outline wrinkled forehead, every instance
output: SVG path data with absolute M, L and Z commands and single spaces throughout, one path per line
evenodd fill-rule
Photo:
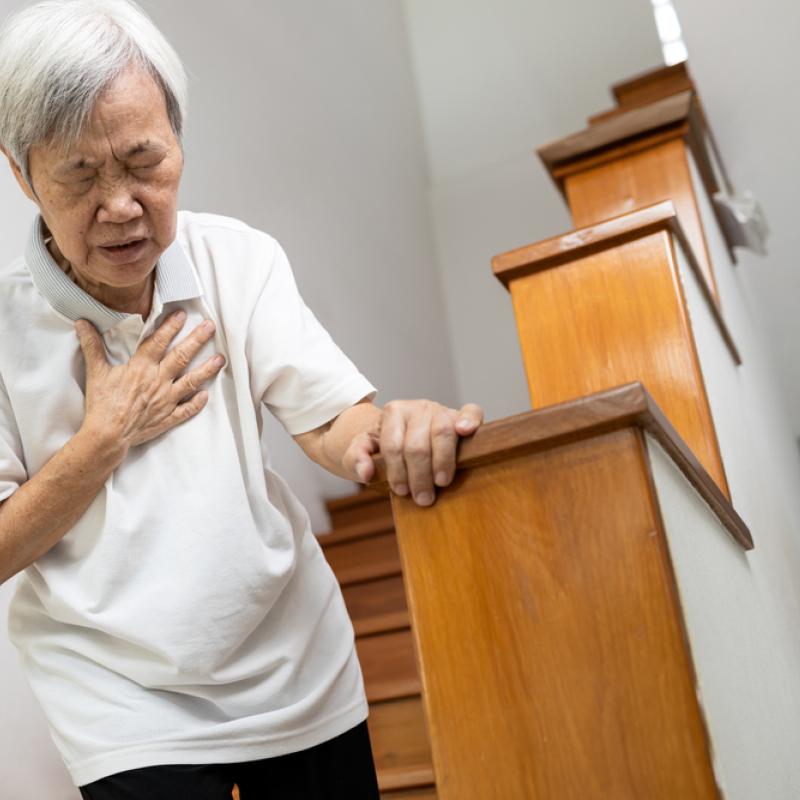
M 121 74 L 100 93 L 78 135 L 69 139 L 53 136 L 32 149 L 31 154 L 41 158 L 53 165 L 64 166 L 86 165 L 109 158 L 124 161 L 139 155 L 165 151 L 172 147 L 180 146 L 172 128 L 163 91 L 158 83 L 145 70 L 130 68 Z

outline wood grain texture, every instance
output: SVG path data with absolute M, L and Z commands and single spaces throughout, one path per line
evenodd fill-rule
M 692 101 L 692 91 L 687 91 L 655 102 L 640 108 L 636 108 L 540 147 L 537 151 L 548 170 L 564 162 L 577 159 L 593 152 L 681 122 L 687 119 Z
M 354 622 L 397 613 L 404 613 L 407 609 L 402 576 L 398 574 L 368 582 L 364 582 L 342 587 L 342 592 L 350 617 Z
M 668 235 L 663 230 L 566 263 L 554 269 L 543 270 L 511 282 L 510 288 L 533 408 L 540 408 L 633 381 L 641 381 L 726 496 L 729 490 L 681 286 Z
M 619 104 L 616 108 L 592 117 L 587 128 L 539 148 L 538 153 L 549 173 L 572 207 L 567 184 L 567 178 L 604 166 L 626 162 L 634 156 L 670 142 L 680 144 L 692 152 L 700 170 L 703 187 L 693 187 L 695 191 L 706 191 L 719 225 L 719 214 L 713 202 L 713 194 L 720 189 L 711 166 L 712 152 L 726 189 L 730 194 L 733 189 L 703 108 L 687 70 L 677 65 L 652 71 L 623 82 L 612 88 Z M 709 264 L 709 286 L 716 299 L 718 295 L 709 258 L 694 230 L 699 224 L 699 214 L 692 220 L 681 198 L 677 197 L 683 222 L 701 261 Z M 621 210 L 575 221 L 578 227 L 673 195 L 659 191 L 658 195 L 642 199 L 636 194 L 624 194 L 614 197 Z M 734 263 L 735 254 L 725 228 L 719 227 Z
M 432 763 L 426 724 L 421 697 L 413 697 L 371 704 L 368 724 L 376 766 L 379 771 L 389 768 L 430 768 Z
M 361 540 L 344 542 L 324 550 L 325 556 L 342 586 L 346 586 L 351 584 L 399 574 L 401 569 L 395 533 L 393 531 Z
M 434 782 L 434 773 L 431 764 L 410 767 L 386 768 L 378 770 L 378 779 L 379 787 L 382 792 L 391 792 L 424 787 L 429 790 Z M 395 797 L 393 793 L 388 797 Z
M 356 523 L 382 516 L 386 516 L 389 512 L 390 504 L 387 496 L 381 491 L 377 491 L 363 486 L 357 494 L 347 496 L 326 501 L 326 508 L 331 518 L 332 527 L 336 529 Z
M 718 305 L 710 291 L 698 259 L 679 221 L 675 207 L 669 199 L 619 216 L 494 256 L 492 260 L 492 272 L 507 288 L 512 281 L 541 270 L 558 266 L 581 257 L 613 248 L 625 242 L 645 236 L 657 231 L 668 231 L 677 243 L 696 277 L 707 306 L 736 365 L 741 364 L 741 358 L 732 336 Z
M 393 531 L 393 520 L 388 502 L 384 513 L 346 525 L 338 526 L 334 531 L 317 534 L 318 541 L 324 549 L 343 542 L 366 538 L 378 534 Z
M 680 140 L 687 136 L 689 127 L 688 120 L 683 120 L 675 124 L 658 129 L 654 132 L 645 134 L 598 150 L 571 161 L 566 161 L 553 166 L 549 171 L 559 191 L 564 192 L 564 181 L 566 177 L 583 172 L 587 169 L 613 162 L 636 153 L 641 152 L 668 141 Z
M 638 153 L 567 176 L 564 181 L 565 192 L 575 225 L 579 228 L 665 200 L 671 200 L 691 248 L 700 266 L 705 282 L 718 304 L 718 294 L 695 191 L 704 191 L 703 187 L 694 188 L 687 155 L 688 146 L 683 139 L 673 139 Z
M 357 638 L 356 645 L 369 702 L 413 696 L 421 694 L 421 684 L 419 678 L 412 634 L 410 628 L 397 631 L 393 631 Z
M 462 470 L 451 488 L 431 508 L 423 509 L 402 498 L 392 498 L 421 662 L 437 779 L 437 794 L 443 800 L 661 800 L 717 798 L 705 728 L 697 703 L 686 646 L 646 474 L 641 431 L 633 426 L 551 446 L 545 451 L 515 451 L 507 448 L 509 432 L 498 428 L 489 436 L 502 445 L 476 467 Z M 582 406 L 582 414 L 609 422 L 602 400 Z
M 382 800 L 436 800 L 437 796 L 434 788 L 427 789 L 407 790 L 402 790 L 398 792 L 384 793 L 381 796 Z
M 686 61 L 675 65 L 659 67 L 616 83 L 611 87 L 611 91 L 619 107 L 628 109 L 648 104 L 668 96 L 695 89 L 695 85 L 689 73 Z
M 727 497 L 723 494 L 650 394 L 639 381 L 536 410 L 485 423 L 471 436 L 461 440 L 457 456 L 457 468 L 462 471 L 529 454 L 545 452 L 555 447 L 593 437 L 599 434 L 636 426 L 650 433 L 661 445 L 708 505 L 731 537 L 744 549 L 752 549 L 754 545 L 750 531 Z M 379 455 L 375 460 L 377 470 L 375 484 L 383 490 L 387 489 L 385 464 Z
M 358 620 L 353 620 L 355 637 L 370 636 L 375 634 L 384 633 L 405 629 L 410 626 L 410 617 L 407 610 L 369 617 Z

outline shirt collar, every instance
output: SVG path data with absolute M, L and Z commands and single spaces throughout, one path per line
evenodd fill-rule
M 103 333 L 131 315 L 108 308 L 74 283 L 58 266 L 48 250 L 44 240 L 42 218 L 38 214 L 33 224 L 26 250 L 26 262 L 36 287 L 54 310 L 71 320 L 88 319 Z M 156 276 L 155 291 L 162 304 L 202 296 L 202 290 L 196 274 L 188 258 L 178 242 L 174 241 L 162 254 L 156 266 Z M 158 305 L 154 297 L 154 308 Z

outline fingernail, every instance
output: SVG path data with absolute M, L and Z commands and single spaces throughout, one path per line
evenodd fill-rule
M 211 332 L 213 331 L 215 326 L 214 325 L 213 321 L 209 320 L 206 320 L 202 325 L 203 330 L 207 332 Z
M 441 471 L 436 473 L 435 481 L 438 486 L 443 486 L 447 485 L 448 481 L 448 477 L 447 472 Z
M 223 356 L 218 354 L 214 357 L 214 361 L 213 362 L 215 366 L 222 366 L 225 364 L 226 360 Z
M 361 461 L 356 463 L 356 468 L 355 466 L 356 472 L 358 477 L 361 482 L 366 482 L 366 465 Z
M 182 310 L 179 310 L 175 315 L 175 320 L 179 322 L 181 322 L 185 321 L 186 317 L 186 312 Z
M 416 495 L 415 500 L 418 505 L 424 506 L 428 506 L 432 504 L 434 500 L 433 494 L 429 492 L 422 492 Z
M 401 496 L 407 495 L 409 490 L 407 484 L 399 484 L 394 488 L 395 493 Z

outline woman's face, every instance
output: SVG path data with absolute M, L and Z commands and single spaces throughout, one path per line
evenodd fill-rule
M 54 255 L 64 269 L 69 265 L 86 288 L 96 287 L 104 296 L 117 290 L 133 289 L 147 281 L 161 254 L 172 242 L 176 233 L 177 195 L 183 164 L 182 150 L 170 124 L 163 92 L 149 73 L 129 67 L 100 95 L 85 129 L 78 141 L 67 152 L 53 140 L 33 147 L 29 154 L 29 169 L 33 191 L 22 181 L 25 192 L 38 206 L 56 244 Z

